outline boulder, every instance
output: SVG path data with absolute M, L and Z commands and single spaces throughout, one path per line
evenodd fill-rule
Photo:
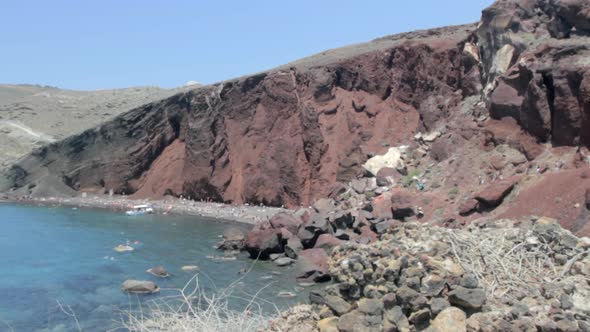
M 478 210 L 479 206 L 479 202 L 476 198 L 471 198 L 461 203 L 459 207 L 459 215 L 463 216 L 467 216 Z
M 432 298 L 429 305 L 431 311 L 433 315 L 438 315 L 440 312 L 446 308 L 450 307 L 450 303 L 446 300 L 445 299 L 440 297 L 435 297 L 437 298 Z
M 382 187 L 387 187 L 393 185 L 400 176 L 398 172 L 395 168 L 386 167 L 381 169 L 380 169 L 376 175 L 376 182 L 377 186 Z
M 414 199 L 413 195 L 406 191 L 400 188 L 397 188 L 391 191 L 391 203 L 392 215 L 394 219 L 403 220 L 407 218 L 415 215 L 414 206 Z
M 313 216 L 311 221 L 303 225 L 304 228 L 312 232 L 313 233 L 318 235 L 323 233 L 327 233 L 332 231 L 330 223 L 327 215 L 323 215 L 318 213 Z
M 314 248 L 320 248 L 325 250 L 329 252 L 333 247 L 340 245 L 343 241 L 330 234 L 321 234 L 318 238 L 314 246 Z
M 392 210 L 391 193 L 387 192 L 379 196 L 374 198 L 370 204 L 371 212 L 374 217 L 378 219 L 380 218 L 385 219 L 390 219 L 393 217 Z
M 350 184 L 353 190 L 357 192 L 358 194 L 362 194 L 366 191 L 367 187 L 367 184 L 366 179 L 362 178 L 364 179 L 358 179 L 352 180 Z
M 281 257 L 274 260 L 274 263 L 278 266 L 287 266 L 292 264 L 296 261 L 294 259 L 287 257 Z
M 338 331 L 347 332 L 360 331 L 360 328 L 362 328 L 361 321 L 363 318 L 362 314 L 356 310 L 353 311 L 341 316 L 339 320 L 337 325 Z
M 300 239 L 296 237 L 292 237 L 294 238 L 289 239 L 286 244 L 284 248 L 285 255 L 290 258 L 295 259 L 297 259 L 298 255 L 298 254 L 302 249 L 303 251 L 303 246 Z
M 319 329 L 319 332 L 337 332 L 339 331 L 337 326 L 339 321 L 338 317 L 333 316 L 331 317 L 325 318 L 320 320 L 317 324 L 317 328 Z
M 373 157 L 368 160 L 363 166 L 363 168 L 375 176 L 381 169 L 386 167 L 395 169 L 398 165 L 401 159 L 401 153 L 399 148 L 394 147 L 390 147 L 386 154 Z
M 140 294 L 145 294 L 154 293 L 159 291 L 159 287 L 155 283 L 150 281 L 130 280 L 126 280 L 122 285 L 122 291 L 131 293 Z
M 470 310 L 475 310 L 480 309 L 483 305 L 486 299 L 485 293 L 483 289 L 471 289 L 460 286 L 458 286 L 454 289 L 448 293 L 448 299 L 451 304 L 458 307 Z
M 427 303 L 426 297 L 421 294 L 413 289 L 410 288 L 404 285 L 397 290 L 395 295 L 396 295 L 398 305 L 402 307 L 403 309 L 407 309 L 412 311 L 416 311 L 426 307 Z
M 363 313 L 367 315 L 371 315 L 375 316 L 380 315 L 382 314 L 384 307 L 383 302 L 377 299 L 369 298 L 362 298 L 358 303 L 358 310 Z
M 360 243 L 369 244 L 379 240 L 379 238 L 377 234 L 371 230 L 370 226 L 366 225 L 360 228 L 360 234 L 358 240 Z
M 296 276 L 298 280 L 319 282 L 331 280 L 328 272 L 328 256 L 325 250 L 317 248 L 303 250 L 299 253 L 296 265 Z
M 396 306 L 384 312 L 384 318 L 395 326 L 395 331 L 410 331 L 410 326 L 409 322 L 407 318 L 403 312 L 401 306 Z
M 245 248 L 249 253 L 251 258 L 258 258 L 264 260 L 268 259 L 270 254 L 275 253 L 279 253 L 283 252 L 283 248 L 281 246 L 279 236 L 280 238 L 280 232 L 274 229 L 270 229 L 258 230 L 254 229 L 248 233 L 246 239 Z
M 590 188 L 585 191 L 585 206 L 587 210 L 590 210 Z
M 335 229 L 345 229 L 349 228 L 353 225 L 354 221 L 354 217 L 353 217 L 351 212 L 349 211 L 345 211 L 339 210 L 335 212 L 336 213 L 330 215 L 329 218 L 330 222 L 337 228 Z
M 512 190 L 515 186 L 516 182 L 512 180 L 506 180 L 497 182 L 491 184 L 482 191 L 475 195 L 475 199 L 480 203 L 480 210 L 487 210 L 492 209 L 498 206 L 502 203 L 504 199 Z
M 245 236 L 244 232 L 240 229 L 236 227 L 227 227 L 223 232 L 223 240 L 226 241 L 243 241 L 245 240 Z
M 330 295 L 326 295 L 324 298 L 324 304 L 328 306 L 333 312 L 339 316 L 341 316 L 346 313 L 350 311 L 352 307 L 349 303 L 340 297 L 338 296 Z
M 157 277 L 164 278 L 169 277 L 170 275 L 166 269 L 164 267 L 160 266 L 155 266 L 155 267 L 148 269 L 147 272 Z
M 316 233 L 314 228 L 311 228 L 311 230 L 306 227 L 301 227 L 298 232 L 297 234 L 297 238 L 299 238 L 301 243 L 304 248 L 309 248 L 313 247 L 318 237 L 319 237 L 320 233 Z
M 297 234 L 301 221 L 290 215 L 285 213 L 278 213 L 272 217 L 269 221 L 272 228 L 277 229 L 286 228 L 291 234 Z
M 426 331 L 437 332 L 465 332 L 467 329 L 466 318 L 466 314 L 461 309 L 454 307 L 448 307 L 441 311 L 432 322 L 428 330 Z
M 329 212 L 333 210 L 335 206 L 334 201 L 335 200 L 327 198 L 323 198 L 316 201 L 313 206 L 314 210 L 319 214 L 323 215 L 327 215 Z

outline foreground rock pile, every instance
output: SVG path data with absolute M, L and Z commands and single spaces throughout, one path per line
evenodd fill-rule
M 335 282 L 321 291 L 311 292 L 310 299 L 318 317 L 309 319 L 317 321 L 315 331 L 586 331 L 590 331 L 590 239 L 576 237 L 549 218 L 533 218 L 516 222 L 508 220 L 473 224 L 462 230 L 451 230 L 426 224 L 407 223 L 391 227 L 381 236 L 381 240 L 370 244 L 348 242 L 334 248 L 329 259 L 329 272 Z M 295 325 L 283 330 L 302 331 Z

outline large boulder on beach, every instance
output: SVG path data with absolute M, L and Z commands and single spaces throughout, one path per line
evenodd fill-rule
M 283 250 L 280 242 L 280 231 L 275 229 L 253 229 L 248 234 L 245 243 L 245 248 L 249 253 L 252 258 L 258 258 L 264 260 L 268 259 L 270 254 L 275 253 L 281 253 Z
M 224 230 L 223 235 L 223 240 L 218 244 L 217 248 L 221 250 L 242 250 L 244 247 L 245 236 L 243 231 L 236 227 L 229 227 Z
M 270 223 L 273 229 L 279 229 L 284 228 L 292 234 L 297 234 L 299 227 L 302 222 L 294 217 L 288 214 L 284 213 L 278 213 L 270 219 Z
M 140 294 L 147 294 L 154 293 L 159 291 L 159 287 L 155 283 L 150 281 L 130 280 L 126 280 L 122 285 L 122 291 L 131 293 Z
M 319 282 L 331 280 L 328 272 L 328 256 L 325 250 L 320 248 L 314 248 L 312 249 L 307 249 L 299 252 L 296 268 L 296 276 L 298 280 Z

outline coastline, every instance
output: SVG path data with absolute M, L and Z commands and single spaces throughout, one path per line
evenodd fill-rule
M 6 197 L 0 198 L 0 203 L 10 203 L 26 205 L 43 206 L 60 206 L 90 209 L 100 209 L 123 212 L 135 205 L 149 204 L 154 210 L 154 213 L 162 215 L 173 214 L 204 217 L 213 219 L 219 222 L 234 222 L 252 225 L 268 219 L 277 213 L 289 211 L 287 209 L 263 206 L 233 205 L 221 203 L 204 202 L 190 201 L 185 199 L 175 198 L 165 198 L 156 200 L 146 199 L 133 199 L 123 196 L 89 195 L 85 197 L 78 196 L 74 197 L 20 197 L 16 198 Z

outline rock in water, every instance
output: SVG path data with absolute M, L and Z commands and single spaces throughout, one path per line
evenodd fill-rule
M 164 267 L 160 266 L 156 266 L 147 270 L 147 272 L 157 277 L 164 278 L 169 277 L 170 275 L 166 269 Z
M 223 235 L 223 239 L 226 241 L 242 241 L 246 238 L 242 230 L 236 227 L 229 227 L 224 230 Z
M 154 293 L 159 291 L 159 287 L 155 283 L 150 281 L 130 280 L 126 280 L 122 285 L 122 291 L 131 293 L 142 294 L 147 294 Z

